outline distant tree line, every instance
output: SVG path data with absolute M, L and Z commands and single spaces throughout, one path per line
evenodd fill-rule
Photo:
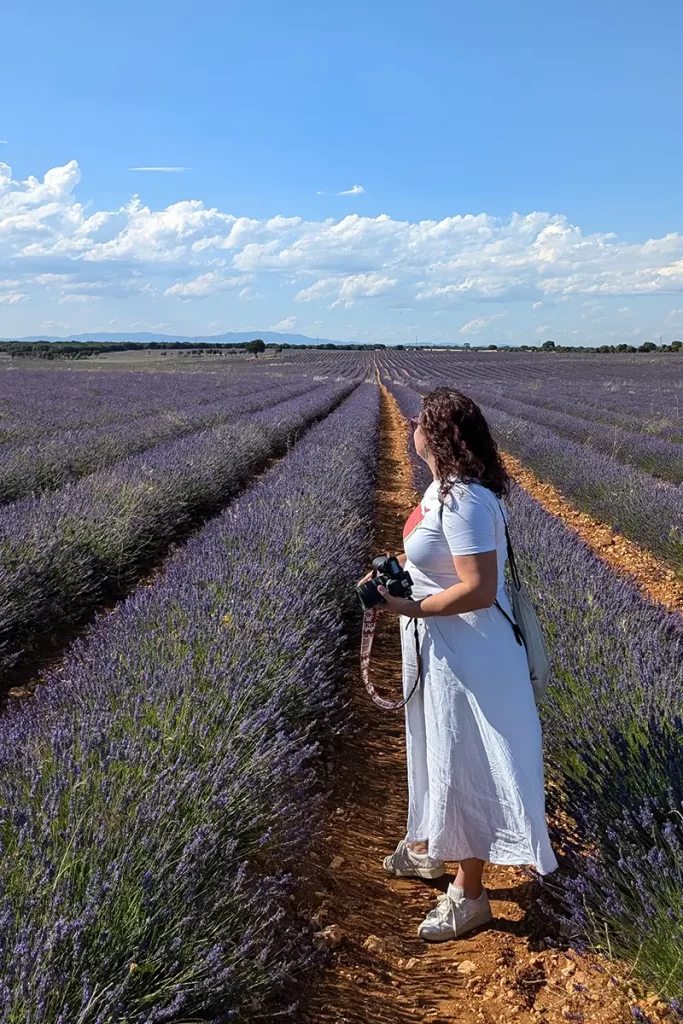
M 541 345 L 473 345 L 469 343 L 426 346 L 410 344 L 386 345 L 382 343 L 365 344 L 359 343 L 331 343 L 290 344 L 286 342 L 266 343 L 259 337 L 247 342 L 231 342 L 217 344 L 213 342 L 97 342 L 85 341 L 49 342 L 45 341 L 31 342 L 10 341 L 0 342 L 0 350 L 13 358 L 25 358 L 49 360 L 60 359 L 82 360 L 112 352 L 149 350 L 164 356 L 171 352 L 186 356 L 213 356 L 248 352 L 256 357 L 266 352 L 277 354 L 289 349 L 297 350 L 306 349 L 355 351 L 382 350 L 393 347 L 397 350 L 432 349 L 440 351 L 495 351 L 611 353 L 662 352 L 683 352 L 683 341 L 676 340 L 667 345 L 659 345 L 648 341 L 636 347 L 630 344 L 590 346 L 562 346 L 549 339 Z
M 244 343 L 223 343 L 219 345 L 214 342 L 106 342 L 79 341 L 53 342 L 42 341 L 33 342 L 8 341 L 0 343 L 0 352 L 5 352 L 13 357 L 25 357 L 43 359 L 65 358 L 70 359 L 84 359 L 110 352 L 149 350 L 163 353 L 169 350 L 181 350 L 196 351 L 203 354 L 221 354 L 229 351 L 244 350 Z

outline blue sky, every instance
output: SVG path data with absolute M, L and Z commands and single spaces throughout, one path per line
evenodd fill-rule
M 27 13 L 4 11 L 1 50 L 6 94 L 0 112 L 0 234 L 0 336 L 106 330 L 159 330 L 194 334 L 273 327 L 332 338 L 516 343 L 549 337 L 572 343 L 683 337 L 683 230 L 680 191 L 682 93 L 679 65 L 683 10 L 676 2 L 521 3 L 481 0 L 476 4 L 384 2 L 311 3 L 128 1 L 103 5 L 66 0 L 60 7 L 37 0 Z M 176 171 L 129 170 L 138 167 L 176 167 Z

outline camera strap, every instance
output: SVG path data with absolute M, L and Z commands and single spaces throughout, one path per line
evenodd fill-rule
M 417 667 L 417 675 L 409 694 L 400 701 L 390 700 L 383 697 L 378 693 L 370 679 L 369 671 L 371 652 L 379 610 L 375 607 L 363 613 L 360 660 L 361 676 L 366 690 L 374 703 L 386 710 L 396 710 L 405 706 L 412 696 L 421 679 L 422 671 L 422 666 L 420 650 L 420 641 L 417 619 L 410 619 L 406 624 L 406 630 L 413 622 Z

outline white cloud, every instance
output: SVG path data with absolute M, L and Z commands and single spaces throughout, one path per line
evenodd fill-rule
M 459 333 L 475 333 L 483 329 L 493 322 L 502 318 L 508 314 L 505 312 L 501 312 L 485 317 L 475 318 L 466 323 L 459 329 Z
M 298 318 L 295 316 L 289 316 L 269 328 L 270 331 L 291 332 L 297 326 Z
M 165 290 L 164 295 L 187 299 L 204 297 L 226 289 L 235 288 L 244 284 L 248 278 L 244 276 L 236 276 L 230 277 L 214 272 L 207 272 L 188 282 L 178 282 Z
M 672 308 L 668 314 L 668 319 L 677 319 L 683 316 L 683 308 Z
M 59 285 L 62 286 L 71 280 L 72 274 L 43 273 L 45 274 L 39 274 L 32 278 L 32 283 L 39 284 L 45 286 Z
M 337 311 L 392 292 L 392 305 L 416 306 L 430 318 L 444 309 L 466 307 L 462 320 L 489 320 L 475 304 L 520 299 L 536 309 L 550 305 L 568 316 L 573 300 L 602 301 L 603 296 L 628 296 L 673 295 L 683 293 L 683 234 L 674 233 L 640 242 L 619 239 L 612 233 L 585 233 L 562 214 L 534 212 L 501 218 L 484 213 L 447 216 L 441 220 L 401 221 L 384 214 L 310 220 L 280 215 L 261 219 L 239 216 L 190 197 L 155 211 L 135 197 L 116 210 L 89 209 L 78 197 L 82 171 L 74 159 L 37 177 L 15 180 L 8 165 L 0 161 L 0 277 L 14 283 L 5 290 L 43 302 L 56 301 L 55 287 L 62 301 L 78 303 L 97 295 L 110 299 L 134 297 L 164 304 L 173 298 L 200 298 L 235 288 L 243 300 L 282 293 L 282 301 L 310 302 L 315 317 L 325 305 Z M 169 317 L 169 308 L 155 312 L 155 317 Z
M 323 190 L 316 191 L 316 195 L 323 196 L 331 195 L 340 196 L 351 196 L 363 194 L 365 193 L 365 189 L 362 185 L 354 184 L 351 188 L 334 193 L 330 193 Z
M 0 304 L 14 305 L 29 300 L 29 294 L 11 291 L 0 295 Z
M 138 172 L 151 172 L 174 173 L 183 173 L 192 169 L 188 167 L 178 166 L 140 166 L 138 167 L 134 167 L 128 168 L 129 171 Z
M 544 305 L 545 304 L 541 301 L 537 301 L 532 304 L 532 308 L 535 310 L 541 309 Z
M 388 278 L 376 273 L 350 275 L 344 278 L 340 276 L 324 278 L 312 285 L 299 291 L 295 296 L 296 301 L 305 302 L 334 298 L 328 308 L 332 309 L 340 307 L 350 308 L 358 298 L 379 296 L 391 290 L 398 283 L 397 279 Z
M 538 335 L 542 335 L 547 333 L 552 330 L 551 326 L 547 324 L 540 326 L 536 328 L 534 333 Z
M 8 144 L 8 140 L 0 140 L 0 145 Z

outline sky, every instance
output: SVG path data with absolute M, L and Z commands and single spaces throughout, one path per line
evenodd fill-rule
M 0 53 L 5 85 L 0 111 L 0 337 L 148 331 L 194 335 L 270 329 L 340 340 L 394 343 L 531 343 L 595 344 L 683 339 L 682 75 L 683 6 L 676 0 L 581 0 L 560 4 L 535 1 L 348 0 L 343 4 L 285 0 L 117 0 L 117 4 L 38 0 L 4 9 Z

